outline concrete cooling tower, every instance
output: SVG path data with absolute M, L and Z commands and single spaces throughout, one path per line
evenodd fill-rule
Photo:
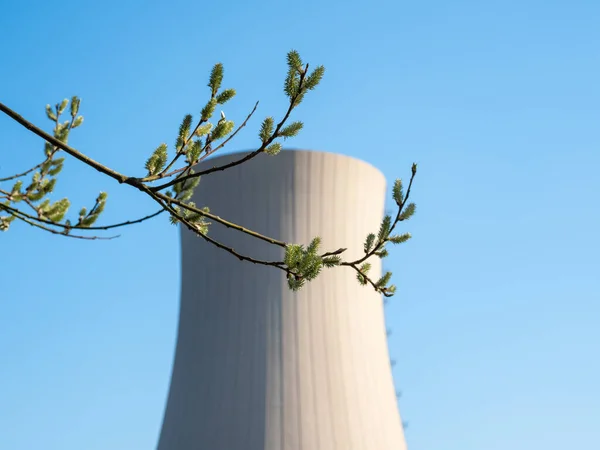
M 382 298 L 369 287 L 358 285 L 355 272 L 346 266 L 323 270 L 320 276 L 296 293 L 289 291 L 283 271 L 241 261 L 182 228 L 182 277 L 180 314 L 174 367 L 157 450 L 404 450 L 406 446 L 394 388 L 387 345 Z M 377 231 L 383 216 L 386 188 L 384 176 L 371 165 L 346 156 L 310 151 L 285 151 L 276 156 L 262 155 L 233 168 L 203 176 L 193 199 L 198 206 L 209 206 L 214 214 L 265 235 L 288 242 L 307 244 L 316 236 L 321 236 L 324 251 L 347 247 L 345 259 L 363 256 L 362 246 L 368 233 Z M 266 260 L 282 260 L 283 249 L 214 223 L 210 228 L 210 236 L 241 253 Z M 215 157 L 201 164 L 202 169 L 238 160 L 243 153 Z M 372 258 L 371 274 L 377 278 L 381 271 L 379 258 Z

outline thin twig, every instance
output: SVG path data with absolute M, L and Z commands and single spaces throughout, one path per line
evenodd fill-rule
M 0 178 L 0 182 L 3 182 L 13 180 L 17 178 L 19 178 L 29 174 L 30 173 L 39 168 L 47 161 L 48 161 L 48 157 L 47 159 L 33 167 L 26 171 L 15 175 L 3 178 Z
M 347 250 L 347 248 L 340 248 L 340 249 L 333 251 L 324 253 L 320 256 L 323 258 L 330 256 L 332 256 L 339 255 Z
M 87 226 L 70 225 L 72 226 L 48 220 L 41 217 L 36 217 L 26 213 L 16 208 L 13 208 L 9 206 L 0 204 L 0 208 L 16 214 L 20 214 L 25 217 L 31 220 L 69 230 L 75 229 L 82 230 L 106 230 L 130 225 L 137 224 L 155 217 L 166 211 L 161 209 L 151 214 L 138 219 L 105 226 L 93 226 L 85 227 Z
M 161 214 L 166 211 L 163 209 L 161 209 L 151 214 L 135 220 L 122 222 L 115 224 L 106 226 L 84 227 L 77 227 L 78 228 L 92 230 L 106 230 L 124 226 L 126 226 L 140 223 L 153 218 Z
M 120 237 L 120 235 L 111 236 L 107 237 L 95 236 L 86 236 L 69 234 L 55 230 L 35 222 L 40 220 L 5 205 L 0 205 L 0 209 L 8 211 L 16 218 L 32 226 L 54 234 L 77 239 L 90 240 L 111 240 Z M 31 217 L 33 220 L 29 219 L 27 216 Z

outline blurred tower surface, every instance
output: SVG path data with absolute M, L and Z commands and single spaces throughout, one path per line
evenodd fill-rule
M 406 450 L 389 360 L 382 298 L 369 287 L 359 286 L 353 269 L 346 267 L 327 269 L 295 294 L 288 289 L 284 272 L 275 268 L 243 262 L 182 228 L 182 283 L 179 324 L 174 365 L 158 450 Z M 193 199 L 198 207 L 209 206 L 212 213 L 257 232 L 287 242 L 307 244 L 316 236 L 321 236 L 323 251 L 347 247 L 344 259 L 364 256 L 362 246 L 368 233 L 377 231 L 384 213 L 385 177 L 369 164 L 343 155 L 295 150 L 272 156 L 262 154 L 238 166 L 202 177 Z M 208 235 L 243 254 L 272 261 L 282 260 L 283 249 L 214 223 Z M 215 167 L 239 159 L 243 153 L 218 156 L 202 163 L 201 168 Z M 371 275 L 377 279 L 381 271 L 379 258 L 373 257 Z

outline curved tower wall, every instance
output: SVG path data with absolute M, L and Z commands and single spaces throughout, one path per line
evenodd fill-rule
M 382 298 L 370 288 L 359 286 L 354 270 L 344 267 L 323 270 L 320 276 L 295 294 L 288 289 L 284 273 L 278 269 L 242 262 L 182 228 L 182 291 L 177 344 L 170 388 L 158 450 L 220 449 L 227 450 L 398 450 L 406 449 L 389 361 Z M 344 257 L 360 257 L 366 234 L 377 231 L 384 211 L 385 179 L 379 171 L 364 162 L 342 155 L 304 151 L 285 151 L 276 156 L 261 155 L 237 167 L 203 177 L 193 199 L 198 206 L 209 205 L 212 213 L 265 235 L 289 242 L 308 244 L 313 237 L 322 236 L 322 249 L 348 248 Z M 281 260 L 284 250 L 213 223 L 209 235 L 241 253 L 269 260 Z M 211 159 L 202 164 L 203 169 L 236 160 L 244 154 L 236 153 Z M 372 276 L 376 277 L 381 271 L 379 258 L 373 258 Z

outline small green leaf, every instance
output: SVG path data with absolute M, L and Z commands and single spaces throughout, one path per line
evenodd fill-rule
M 381 258 L 387 257 L 389 254 L 387 250 L 388 249 L 383 248 L 382 249 L 374 253 L 377 256 Z
M 318 66 L 305 80 L 303 87 L 308 90 L 312 90 L 316 88 L 324 76 L 325 70 L 324 66 Z
M 52 192 L 53 191 L 57 180 L 54 178 L 50 179 L 44 179 L 41 184 L 44 195 Z
M 371 267 L 371 264 L 367 262 L 364 262 L 359 268 L 360 272 L 366 275 L 370 271 Z
M 359 268 L 359 272 L 357 272 L 357 278 L 360 284 L 362 285 L 366 285 L 368 281 L 367 279 L 367 275 L 371 267 L 371 263 L 365 262 Z
M 180 222 L 179 218 L 172 214 L 169 216 L 169 220 L 171 224 L 175 225 Z M 179 206 L 175 205 L 173 205 L 173 209 L 178 215 L 180 210 Z
M 9 227 L 10 223 L 16 219 L 15 215 L 9 213 L 10 215 L 8 216 L 0 217 L 0 231 L 7 231 Z
M 407 241 L 412 237 L 410 233 L 405 233 L 401 235 L 388 236 L 388 240 L 394 244 L 399 244 L 403 243 Z
M 57 175 L 61 171 L 63 167 L 63 163 L 65 162 L 65 158 L 57 158 L 52 160 L 51 169 L 47 172 L 49 173 L 47 174 L 52 176 Z
M 316 253 L 318 250 L 321 242 L 321 238 L 319 237 L 315 237 L 311 242 L 307 248 L 307 253 L 312 254 Z
M 208 233 L 209 229 L 210 222 L 206 222 L 204 219 L 200 219 L 199 221 L 193 222 L 195 226 L 197 232 L 202 235 L 206 235 Z
M 223 138 L 229 134 L 233 130 L 234 126 L 234 122 L 226 120 L 220 120 L 217 125 L 214 129 L 211 134 L 211 141 L 215 141 Z
M 362 274 L 358 272 L 357 273 L 357 279 L 360 284 L 363 285 L 363 286 L 367 284 L 367 278 Z
M 69 99 L 64 99 L 58 106 L 58 114 L 62 114 L 69 103 Z
M 201 125 L 196 129 L 195 135 L 200 137 L 204 135 L 207 135 L 211 130 L 213 126 L 212 123 L 206 123 Z
M 78 116 L 73 122 L 72 128 L 76 128 L 80 126 L 83 122 L 84 119 L 83 116 Z
M 289 98 L 291 99 L 295 98 L 298 94 L 299 84 L 300 82 L 295 70 L 290 69 L 286 77 L 284 84 L 284 91 Z
M 54 137 L 60 141 L 67 144 L 70 129 L 69 128 L 70 121 L 66 121 L 66 122 L 62 124 L 58 124 L 55 128 L 54 133 Z
M 391 228 L 392 219 L 390 215 L 386 215 L 383 220 L 380 227 L 378 234 L 378 240 L 381 241 L 385 240 L 385 239 L 389 233 Z
M 52 166 L 53 161 L 51 160 L 47 160 L 41 164 L 40 169 L 41 173 L 43 174 L 47 174 L 51 168 Z
M 216 96 L 216 100 L 218 104 L 223 104 L 232 99 L 236 94 L 236 93 L 235 89 L 226 89 Z
M 97 204 L 94 210 L 94 215 L 98 215 L 103 212 L 104 208 L 105 208 L 106 202 L 102 202 L 98 204 Z
M 375 235 L 372 233 L 370 233 L 367 237 L 364 246 L 364 250 L 365 254 L 369 253 L 372 250 L 374 242 L 375 242 Z
M 411 203 L 405 207 L 401 213 L 399 217 L 399 221 L 404 221 L 410 219 L 414 214 L 416 210 L 416 205 L 413 203 Z
M 382 288 L 386 286 L 390 280 L 392 275 L 392 273 L 391 272 L 387 272 L 375 283 L 377 287 Z
M 178 154 L 181 153 L 181 154 L 185 154 L 186 153 L 184 149 L 183 148 L 185 143 L 183 139 L 179 136 L 176 139 L 175 148 Z
M 297 107 L 302 101 L 304 97 L 304 92 L 299 92 L 295 97 L 292 103 L 293 108 Z
M 337 266 L 341 263 L 341 259 L 338 255 L 334 255 L 332 256 L 324 257 L 323 260 L 323 264 L 324 266 L 329 268 Z
M 273 156 L 278 154 L 281 151 L 282 147 L 280 143 L 273 143 L 265 149 L 265 153 L 266 153 Z
M 47 104 L 49 105 L 46 105 L 46 112 L 47 116 L 50 120 L 55 121 L 57 120 L 57 117 L 53 111 L 51 105 Z
M 259 131 L 259 136 L 262 142 L 265 143 L 271 136 L 273 132 L 274 125 L 274 121 L 273 117 L 268 117 L 266 118 L 265 118 L 261 126 L 260 133 Z
M 44 152 L 46 157 L 50 156 L 55 150 L 55 147 L 51 144 L 47 142 L 45 142 L 44 147 Z
M 79 225 L 79 226 L 84 227 L 89 227 L 93 225 L 96 221 L 98 219 L 98 215 L 94 214 L 92 214 L 82 219 L 80 224 Z
M 41 200 L 46 194 L 42 191 L 39 191 L 31 193 L 26 197 L 31 201 L 34 202 Z
M 58 222 L 62 220 L 67 211 L 70 206 L 70 202 L 66 197 L 54 203 L 47 211 L 46 214 L 50 221 Z
M 187 114 L 183 119 L 179 129 L 179 138 L 181 138 L 184 142 L 188 139 L 191 126 L 193 118 L 191 114 Z
M 214 113 L 217 104 L 217 100 L 215 98 L 211 98 L 207 104 L 204 107 L 201 112 L 201 120 L 206 121 L 210 119 Z
M 188 201 L 193 195 L 193 189 L 185 189 L 180 192 L 177 198 L 179 200 L 184 201 Z
M 284 137 L 285 139 L 296 136 L 302 129 L 303 127 L 303 123 L 298 121 L 297 121 L 281 129 L 278 135 Z
M 323 265 L 321 260 L 319 259 L 311 259 L 310 265 L 304 270 L 303 274 L 305 278 L 309 281 L 315 279 L 320 273 L 322 269 Z
M 294 276 L 288 276 L 288 280 L 287 278 L 289 288 L 294 292 L 298 291 L 304 286 L 305 282 L 304 278 L 297 278 Z
M 221 85 L 223 77 L 223 67 L 222 63 L 218 63 L 214 65 L 210 75 L 210 77 L 208 85 L 211 89 L 213 98 L 217 92 Z
M 73 118 L 78 115 L 77 114 L 79 110 L 80 102 L 80 98 L 74 96 L 71 98 L 70 111 L 71 117 Z
M 48 172 L 48 175 L 52 176 L 57 175 L 59 174 L 62 169 L 65 158 L 57 158 L 52 161 L 51 168 Z
M 44 213 L 46 213 L 50 206 L 50 201 L 49 199 L 45 199 L 38 207 L 38 210 Z
M 20 193 L 22 187 L 22 183 L 23 184 L 21 180 L 18 180 L 13 186 L 11 190 L 11 195 L 13 194 Z
M 192 164 L 196 162 L 198 159 L 201 153 L 202 149 L 202 141 L 199 139 L 195 139 L 189 146 L 189 148 L 186 154 L 186 158 L 188 162 L 188 163 Z
M 394 183 L 393 190 L 393 197 L 397 205 L 400 206 L 402 203 L 404 199 L 403 187 L 401 179 L 396 179 Z
M 175 193 L 175 197 L 179 200 L 185 201 L 189 200 L 192 196 L 196 187 L 197 187 L 200 182 L 200 176 L 196 176 L 198 177 L 189 178 L 183 181 L 177 183 L 172 187 Z M 191 168 L 187 173 L 183 173 L 189 175 L 194 175 L 195 171 Z
M 287 63 L 289 68 L 295 70 L 299 72 L 303 70 L 303 64 L 301 58 L 299 54 L 296 50 L 291 50 L 287 55 Z
M 302 257 L 303 251 L 303 246 L 296 244 L 290 244 L 286 246 L 284 258 L 284 262 L 289 268 L 293 268 L 297 267 Z
M 167 153 L 167 145 L 163 143 L 158 147 L 147 161 L 145 165 L 149 176 L 155 175 L 161 171 L 165 166 L 168 158 Z

